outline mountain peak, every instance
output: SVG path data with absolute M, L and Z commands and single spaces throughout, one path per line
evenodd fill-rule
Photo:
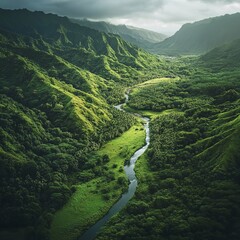
M 234 14 L 227 14 L 223 16 L 214 17 L 191 23 L 184 24 L 179 31 L 169 38 L 158 44 L 154 47 L 157 53 L 169 55 L 186 54 L 201 54 L 230 41 L 240 38 L 240 13 L 236 13 Z

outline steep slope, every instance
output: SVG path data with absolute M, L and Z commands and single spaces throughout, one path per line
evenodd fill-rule
M 240 39 L 238 39 L 234 41 L 214 49 L 209 52 L 201 57 L 200 59 L 204 62 L 204 65 L 211 68 L 216 70 L 223 69 L 230 69 L 234 68 L 239 67 L 240 63 Z
M 31 12 L 27 10 L 0 10 L 0 157 L 0 213 L 2 217 L 0 221 L 0 239 L 48 239 L 48 233 L 53 213 L 63 206 L 75 190 L 74 183 L 88 181 L 102 174 L 111 174 L 109 169 L 104 169 L 102 161 L 95 162 L 88 157 L 89 153 L 98 149 L 107 141 L 121 134 L 132 126 L 135 120 L 131 116 L 113 109 L 109 104 L 118 101 L 123 97 L 123 86 L 139 81 L 149 69 L 148 64 L 152 62 L 155 68 L 160 63 L 156 58 L 127 43 L 119 37 L 103 33 L 73 24 L 66 18 L 40 12 Z
M 98 125 L 100 120 L 96 111 L 98 109 L 102 109 L 107 108 L 106 102 L 102 99 L 96 86 L 96 81 L 98 81 L 98 86 L 105 83 L 102 79 L 86 71 L 77 68 L 57 57 L 44 52 L 40 52 L 30 49 L 25 49 L 21 48 L 14 51 L 16 53 L 1 51 L 1 79 L 2 87 L 19 89 L 23 94 L 22 99 L 28 106 L 36 108 L 47 107 L 48 102 L 52 104 L 49 107 L 48 113 L 56 121 L 63 118 L 68 111 L 69 115 L 64 122 L 58 124 L 74 128 L 75 129 L 94 130 L 93 124 Z M 54 113 L 55 107 L 59 109 Z M 80 129 L 75 125 L 79 123 Z M 86 119 L 84 116 L 85 114 L 89 116 Z M 78 121 L 75 117 L 79 117 Z M 74 113 L 77 115 L 70 115 Z
M 171 37 L 165 40 L 161 43 L 155 45 L 155 50 L 160 54 L 172 55 L 185 54 L 198 54 L 205 53 L 210 50 L 223 44 L 234 40 L 240 38 L 240 13 L 230 15 L 226 15 L 207 19 L 190 24 L 190 23 L 183 25 L 181 29 Z
M 102 32 L 116 34 L 120 36 L 126 41 L 146 50 L 146 51 L 150 51 L 153 47 L 154 43 L 158 43 L 163 41 L 167 36 L 163 34 L 148 30 L 125 25 L 114 25 L 110 23 L 104 22 L 103 21 L 95 22 L 84 19 L 82 20 L 72 19 L 71 21 L 76 23 L 82 26 L 88 27 Z
M 68 61 L 76 65 L 89 70 L 103 77 L 118 80 L 122 79 L 123 80 L 130 76 L 135 77 L 140 74 L 135 69 L 141 70 L 150 65 L 149 62 L 156 62 L 155 58 L 135 47 L 125 42 L 119 37 L 99 32 L 73 23 L 65 17 L 58 17 L 57 15 L 49 14 L 45 14 L 42 12 L 31 12 L 27 10 L 0 10 L 0 29 L 3 31 L 22 35 L 28 38 L 26 45 L 41 50 L 49 51 L 62 57 Z

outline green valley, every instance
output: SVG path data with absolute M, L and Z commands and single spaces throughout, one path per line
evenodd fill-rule
M 185 68 L 189 70 L 187 77 L 185 74 L 186 70 L 182 69 L 177 79 L 154 79 L 138 85 L 131 91 L 130 100 L 126 108 L 146 114 L 152 118 L 150 127 L 151 133 L 151 143 L 146 155 L 141 160 L 136 169 L 140 184 L 135 195 L 123 212 L 109 222 L 97 239 L 125 239 L 125 235 L 130 239 L 238 239 L 240 219 L 239 212 L 240 197 L 239 178 L 239 89 L 240 85 L 238 68 L 225 69 L 217 68 L 219 62 L 225 65 L 231 60 L 231 51 L 234 51 L 234 58 L 239 57 L 233 49 L 237 46 L 235 41 L 231 45 L 216 49 L 201 58 L 196 58 L 186 62 Z M 226 49 L 232 50 L 228 53 L 229 58 L 225 58 Z
M 95 223 L 99 218 L 103 216 L 119 197 L 123 191 L 127 189 L 127 180 L 123 168 L 125 160 L 130 158 L 132 154 L 144 144 L 144 138 L 145 134 L 141 123 L 137 123 L 121 136 L 109 142 L 96 152 L 94 156 L 91 160 L 93 163 L 101 161 L 105 161 L 105 168 L 111 170 L 102 176 L 84 184 L 77 186 L 77 190 L 72 197 L 67 205 L 63 209 L 56 213 L 56 215 L 53 220 L 52 229 L 52 235 L 51 239 L 75 239 L 85 230 Z
M 114 109 L 109 103 L 113 104 L 122 100 L 125 86 L 134 82 L 143 81 L 146 72 L 158 74 L 157 66 L 162 66 L 161 61 L 145 52 L 126 43 L 118 37 L 102 33 L 82 27 L 72 23 L 66 18 L 40 12 L 31 12 L 27 10 L 0 10 L 0 37 L 1 44 L 0 49 L 1 117 L 1 141 L 0 145 L 1 167 L 1 206 L 0 211 L 2 216 L 0 224 L 2 229 L 1 238 L 22 238 L 28 238 L 47 239 L 54 213 L 64 205 L 76 190 L 75 185 L 87 182 L 105 175 L 111 176 L 111 168 L 90 157 L 93 151 L 97 151 L 108 141 L 119 136 L 135 124 L 135 120 L 132 116 Z M 154 63 L 151 67 L 156 70 L 150 71 L 146 61 Z M 16 233 L 12 234 L 14 228 Z
M 239 68 L 240 52 L 240 39 L 236 30 L 240 13 L 210 19 L 184 26 L 173 36 L 150 49 L 155 53 L 180 55 L 176 57 L 153 55 L 131 44 L 109 30 L 98 31 L 76 23 L 68 18 L 49 13 L 24 9 L 12 10 L 0 9 L 0 216 L 0 240 L 69 240 L 82 239 L 83 234 L 107 215 L 113 206 L 131 191 L 130 185 L 135 182 L 133 194 L 111 219 L 101 226 L 92 239 L 106 240 L 137 239 L 184 240 L 238 240 L 240 233 L 240 154 L 239 150 L 240 134 L 240 72 Z M 211 30 L 222 24 L 225 28 L 224 38 Z M 134 179 L 127 175 L 126 166 L 133 167 Z M 139 150 L 139 159 L 132 164 L 131 160 Z M 186 54 L 203 54 L 198 56 L 186 56 Z M 209 37 L 205 42 L 203 39 L 207 32 Z M 115 108 L 118 103 L 123 108 Z M 109 29 L 111 24 L 104 23 Z

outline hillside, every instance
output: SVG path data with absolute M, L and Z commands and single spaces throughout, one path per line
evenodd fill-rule
M 169 38 L 160 43 L 155 45 L 155 49 L 157 53 L 167 55 L 178 55 L 201 54 L 206 52 L 225 43 L 230 42 L 236 39 L 240 38 L 240 13 L 230 15 L 226 15 L 218 17 L 211 18 L 196 22 L 183 25 L 179 31 Z
M 90 153 L 99 149 L 104 143 L 120 135 L 135 123 L 135 119 L 131 116 L 113 109 L 111 104 L 122 101 L 124 87 L 147 77 L 146 72 L 150 71 L 149 63 L 153 63 L 153 68 L 160 67 L 161 62 L 149 54 L 127 43 L 119 37 L 89 29 L 70 22 L 67 18 L 41 12 L 31 12 L 27 10 L 6 10 L 0 9 L 0 134 L 0 179 L 1 183 L 0 192 L 0 215 L 5 216 L 0 219 L 0 239 L 48 239 L 50 226 L 53 214 L 64 205 L 75 190 L 74 183 L 80 184 L 103 174 L 107 176 L 111 173 L 110 169 L 103 168 L 103 162 L 98 160 L 97 164 L 89 157 Z
M 120 36 L 126 41 L 130 43 L 146 50 L 146 51 L 150 51 L 154 45 L 154 43 L 158 43 L 163 41 L 163 40 L 167 38 L 167 36 L 163 34 L 148 30 L 125 25 L 116 25 L 109 23 L 101 21 L 97 22 L 90 21 L 85 19 L 80 20 L 74 19 L 70 20 L 82 26 L 88 27 L 102 32 L 116 34 Z
M 156 59 L 139 49 L 123 41 L 120 37 L 109 34 L 102 33 L 98 31 L 83 27 L 73 23 L 65 17 L 59 17 L 53 14 L 45 14 L 42 12 L 31 12 L 27 10 L 17 10 L 13 11 L 7 10 L 0 10 L 0 29 L 3 31 L 21 35 L 29 38 L 20 44 L 37 49 L 47 51 L 57 55 L 74 64 L 79 67 L 87 69 L 105 78 L 124 81 L 128 77 L 136 78 L 139 74 L 136 70 L 140 70 L 149 65 L 149 61 L 153 63 Z M 11 38 L 8 34 L 7 38 Z
M 238 39 L 234 41 L 226 44 L 222 46 L 216 48 L 204 55 L 200 58 L 203 62 L 205 66 L 209 67 L 216 70 L 225 69 L 225 70 L 229 69 L 233 69 L 237 67 L 239 67 L 240 57 L 240 39 Z

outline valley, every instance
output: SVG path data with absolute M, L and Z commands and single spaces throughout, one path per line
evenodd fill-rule
M 104 168 L 109 169 L 109 175 L 105 175 L 77 186 L 77 190 L 72 197 L 67 205 L 55 215 L 51 229 L 51 239 L 70 239 L 68 240 L 76 239 L 88 228 L 96 223 L 99 218 L 104 216 L 120 197 L 128 188 L 128 180 L 124 169 L 125 161 L 129 159 L 133 154 L 135 152 L 142 147 L 144 143 L 145 133 L 142 123 L 138 122 L 127 131 L 119 137 L 109 142 L 105 145 L 92 157 L 92 161 L 95 162 L 100 158 L 106 158 Z
M 212 35 L 206 42 L 190 38 L 186 41 L 185 36 L 195 32 L 201 35 L 222 23 L 226 26 L 234 22 L 237 26 L 239 14 L 228 15 L 185 25 L 176 34 L 160 43 L 154 44 L 159 55 L 150 54 L 109 31 L 100 31 L 81 26 L 68 18 L 38 11 L 0 9 L 0 216 L 0 240 L 73 240 L 77 239 L 118 240 L 124 239 L 199 240 L 238 240 L 240 233 L 240 154 L 239 150 L 240 134 L 240 45 L 238 33 L 226 27 L 228 39 Z
M 235 144 L 238 140 L 239 99 L 223 101 L 220 100 L 220 96 L 226 96 L 232 88 L 238 89 L 239 79 L 234 71 L 229 72 L 213 73 L 204 68 L 200 68 L 197 60 L 196 68 L 189 72 L 189 76 L 173 79 L 155 79 L 136 86 L 131 92 L 127 109 L 135 109 L 147 114 L 152 119 L 150 123 L 151 143 L 149 149 L 140 162 L 144 166 L 136 165 L 137 175 L 140 183 L 135 195 L 126 208 L 107 225 L 96 239 L 124 239 L 125 235 L 132 239 L 157 239 L 159 235 L 164 239 L 181 239 L 237 239 L 239 219 L 238 215 L 239 195 L 239 175 L 238 171 L 239 161 L 239 151 Z M 218 77 L 218 85 L 213 84 L 213 77 Z M 228 76 L 232 76 L 232 82 Z M 233 92 L 229 96 L 234 96 Z

